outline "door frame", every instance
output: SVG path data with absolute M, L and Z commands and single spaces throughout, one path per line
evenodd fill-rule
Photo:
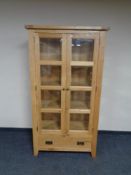
M 66 129 L 67 135 L 79 136 L 83 136 L 88 137 L 86 136 L 92 135 L 93 129 L 93 122 L 94 108 L 96 88 L 97 68 L 97 63 L 99 51 L 99 32 L 88 32 L 88 31 L 85 33 L 75 33 L 67 34 L 67 61 L 66 63 L 67 67 L 66 71 L 67 78 L 66 89 L 70 89 L 66 92 L 66 103 L 67 117 L 66 115 L 67 121 L 67 127 Z M 72 59 L 72 49 L 71 51 L 72 45 L 71 47 L 72 41 L 71 43 L 72 38 L 81 38 L 85 39 L 85 38 L 94 40 L 94 45 L 93 60 L 93 64 L 89 61 L 85 62 L 79 61 L 71 61 Z M 71 65 L 78 66 L 76 65 L 80 65 L 81 63 L 81 66 L 93 66 L 92 81 L 92 87 L 84 87 L 84 88 L 79 86 L 75 87 L 76 86 L 72 87 L 70 84 L 71 80 Z M 91 99 L 90 106 L 90 110 L 81 110 L 79 109 L 75 110 L 71 110 L 70 107 L 71 90 L 74 91 L 72 90 L 90 91 L 91 93 Z M 89 130 L 87 131 L 80 130 L 80 131 L 71 130 L 71 132 L 69 129 L 70 113 L 74 112 L 72 113 L 78 113 L 78 114 L 82 113 L 84 114 L 89 113 Z
M 44 134 L 48 133 L 52 134 L 56 133 L 61 134 L 65 134 L 65 93 L 64 89 L 66 85 L 66 46 L 66 35 L 61 33 L 51 33 L 35 32 L 34 35 L 35 41 L 34 39 L 35 45 L 35 50 L 36 68 L 36 86 L 37 92 L 36 90 L 37 102 L 38 102 L 37 105 L 38 129 L 38 134 L 40 134 L 44 133 Z M 61 59 L 60 61 L 56 61 L 52 60 L 48 61 L 40 60 L 40 38 L 60 38 L 62 42 L 61 47 Z M 40 65 L 60 65 L 61 67 L 61 85 L 59 86 L 46 86 L 41 85 L 40 78 Z M 61 91 L 61 109 L 53 109 L 55 108 L 43 109 L 41 107 L 41 90 L 57 90 Z M 41 132 L 41 113 L 43 112 L 56 113 L 60 113 L 61 115 L 61 129 L 59 130 L 42 130 Z

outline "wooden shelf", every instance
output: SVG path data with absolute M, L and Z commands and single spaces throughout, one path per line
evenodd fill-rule
M 60 108 L 60 104 L 52 100 L 44 100 L 42 103 L 42 108 Z
M 78 101 L 77 101 L 71 101 L 71 108 L 74 109 L 88 109 L 88 105 L 89 107 L 88 102 Z
M 89 83 L 85 81 L 82 82 L 82 81 L 73 82 L 72 80 L 71 85 L 74 86 L 85 86 L 85 87 L 89 86 Z M 79 80 L 79 79 L 78 78 L 78 80 Z
M 62 83 L 59 81 L 52 81 L 54 80 L 50 81 L 43 81 L 41 77 L 41 82 L 42 86 L 58 86 Z
M 83 122 L 85 121 L 81 122 L 83 121 L 70 121 L 70 130 L 86 130 L 87 132 L 88 128 L 88 122 L 87 121 Z
M 43 122 L 42 120 L 41 126 L 42 124 L 42 128 L 40 129 L 53 130 L 60 130 L 60 123 L 58 121 L 52 120 L 44 120 Z

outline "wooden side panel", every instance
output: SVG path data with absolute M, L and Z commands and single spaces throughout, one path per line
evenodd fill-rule
M 103 70 L 104 54 L 105 38 L 105 36 L 106 32 L 102 31 L 100 33 L 99 50 L 99 54 L 97 68 L 97 72 L 96 89 L 95 100 L 94 105 L 94 109 L 93 126 L 93 132 L 92 147 L 91 151 L 92 157 L 96 157 L 96 149 L 97 143 L 98 127 L 99 116 L 100 102 L 101 91 L 102 77 Z
M 37 119 L 38 131 L 38 137 L 40 132 L 41 126 L 41 121 L 40 123 L 41 119 L 41 92 L 40 77 L 41 79 L 40 74 L 40 63 L 39 65 L 40 59 L 40 44 L 39 37 L 38 33 L 35 32 L 34 36 L 35 40 L 35 58 L 36 74 L 36 83 L 37 89 L 36 93 L 37 97 L 37 117 L 36 115 Z
M 34 51 L 35 46 L 34 39 L 34 35 L 33 31 L 30 30 L 29 33 L 29 54 L 30 70 L 31 85 L 31 89 L 32 103 L 32 126 L 33 130 L 32 128 L 33 138 L 33 145 L 34 155 L 37 156 L 38 154 L 38 128 L 37 113 L 37 104 L 36 89 L 36 70 L 35 55 Z

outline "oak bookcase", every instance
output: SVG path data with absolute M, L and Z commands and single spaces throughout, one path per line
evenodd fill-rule
M 99 112 L 102 76 L 103 63 L 105 40 L 106 32 L 110 29 L 105 27 L 77 26 L 49 26 L 27 25 L 25 27 L 29 32 L 29 52 L 30 64 L 31 86 L 32 102 L 33 136 L 33 141 L 34 155 L 38 155 L 38 152 L 46 150 L 51 151 L 68 151 L 91 152 L 92 157 L 96 156 L 97 133 L 98 125 Z

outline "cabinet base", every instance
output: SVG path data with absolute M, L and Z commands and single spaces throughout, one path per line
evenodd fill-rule
M 72 152 L 91 152 L 91 149 L 90 148 L 86 148 L 82 149 L 84 148 L 80 148 L 68 147 L 69 148 L 65 147 L 54 147 L 52 148 L 45 147 L 38 149 L 41 151 L 59 151 Z
M 84 137 L 79 137 L 67 136 L 63 137 L 62 135 L 50 135 L 42 134 L 44 135 L 39 135 L 38 142 L 38 150 L 43 151 L 63 151 L 80 152 L 91 152 L 91 140 L 87 137 L 88 138 Z

